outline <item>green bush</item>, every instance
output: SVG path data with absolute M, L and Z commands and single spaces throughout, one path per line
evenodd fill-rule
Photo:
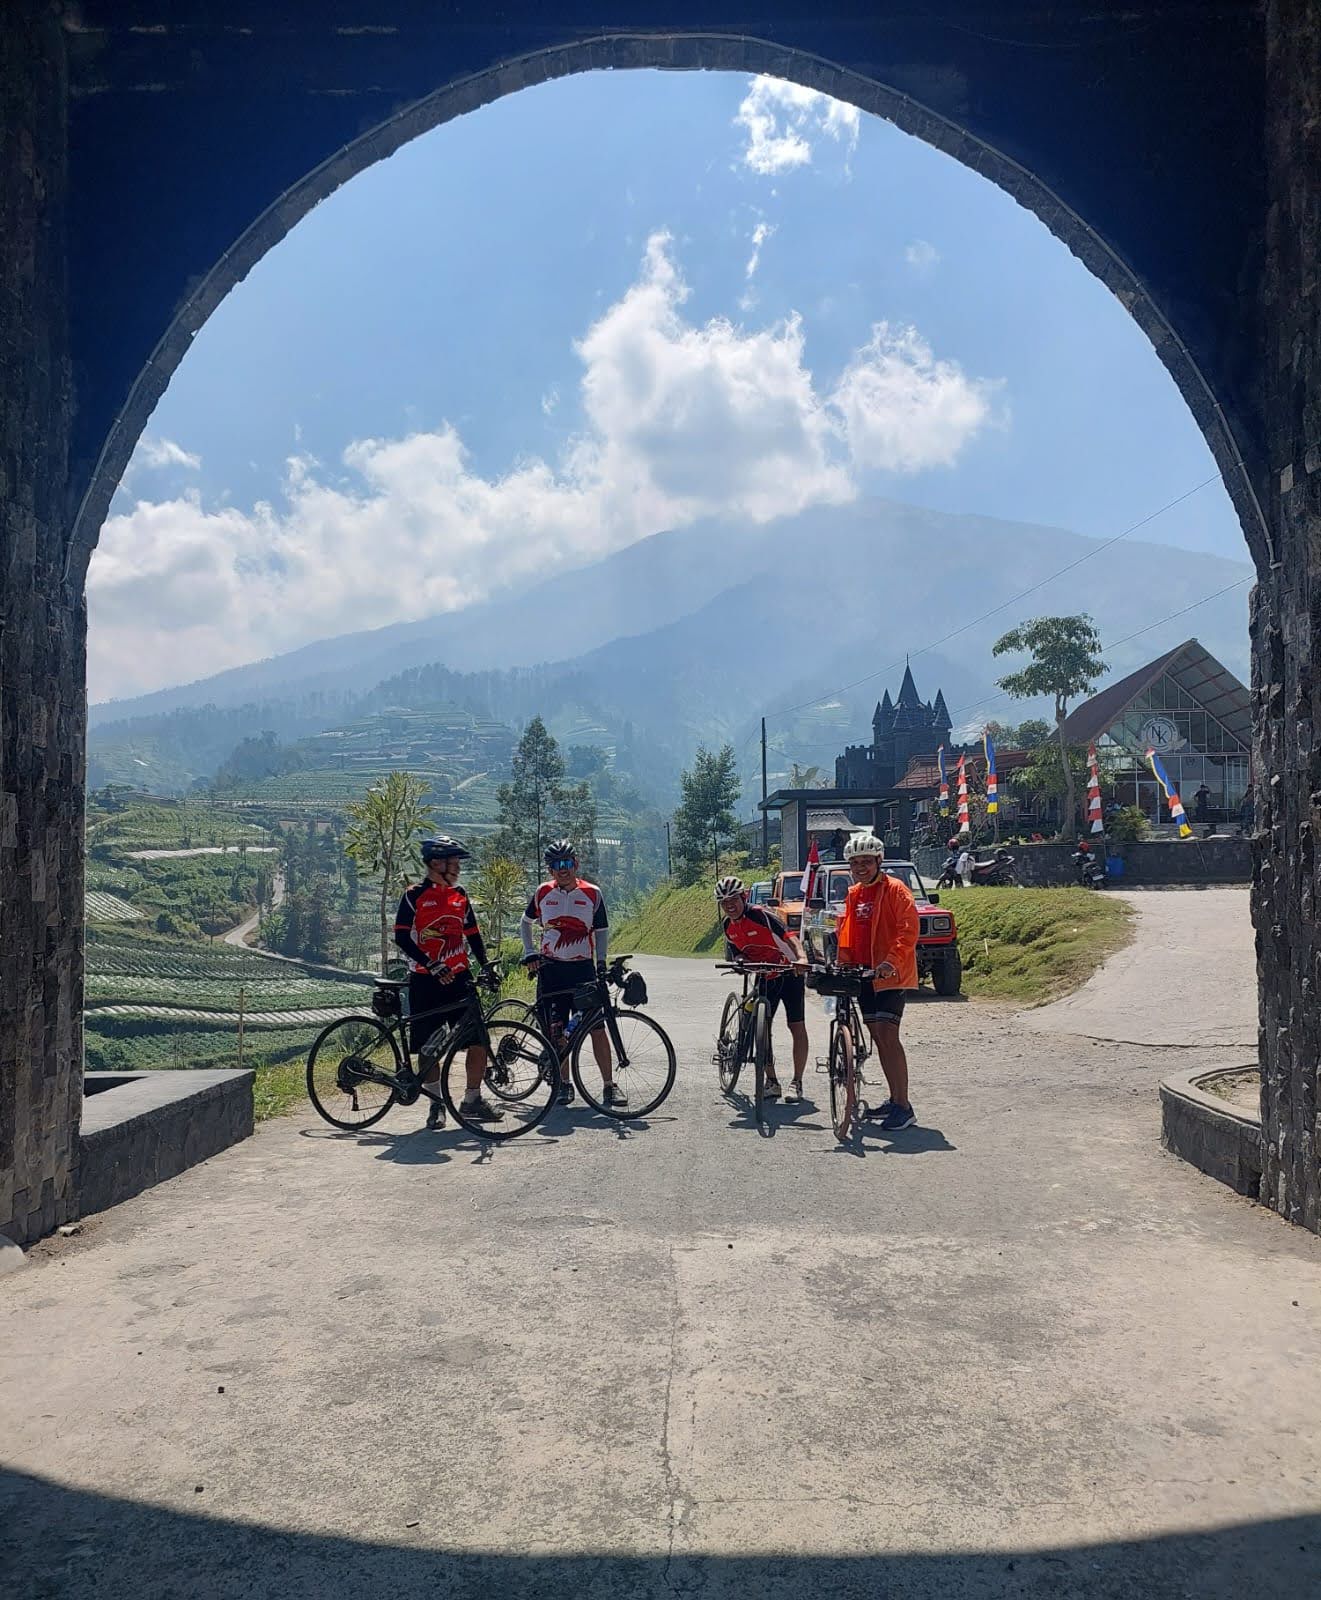
M 1150 830 L 1149 820 L 1139 806 L 1126 806 L 1111 815 L 1106 824 L 1106 832 L 1109 839 L 1116 842 L 1136 842 L 1145 838 Z

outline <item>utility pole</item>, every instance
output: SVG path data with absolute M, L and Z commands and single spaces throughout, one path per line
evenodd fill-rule
M 238 993 L 239 1006 L 238 1019 L 238 1065 L 239 1071 L 243 1069 L 245 1011 L 245 986 L 240 985 Z
M 761 789 L 762 811 L 762 868 L 768 868 L 769 856 L 768 812 L 766 808 L 767 792 L 767 750 L 766 719 L 761 717 Z
M 665 824 L 666 840 L 667 877 L 672 877 L 671 836 L 671 824 L 668 818 Z

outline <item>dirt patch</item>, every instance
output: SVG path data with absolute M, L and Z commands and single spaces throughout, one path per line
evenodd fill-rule
M 1259 1067 L 1250 1067 L 1238 1069 L 1230 1069 L 1198 1079 L 1197 1086 L 1207 1093 L 1226 1101 L 1238 1109 L 1258 1114 L 1260 1106 L 1261 1077 Z

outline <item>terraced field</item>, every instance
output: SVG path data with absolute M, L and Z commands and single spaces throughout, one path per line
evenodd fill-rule
M 101 922 L 122 923 L 142 920 L 143 913 L 123 899 L 111 893 L 101 890 L 90 890 L 85 894 L 86 918 L 89 922 Z

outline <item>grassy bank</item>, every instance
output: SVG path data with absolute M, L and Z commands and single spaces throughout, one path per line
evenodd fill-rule
M 1131 937 L 1132 915 L 1125 902 L 1080 889 L 959 890 L 941 893 L 941 901 L 956 917 L 964 966 L 964 993 L 1037 1005 L 1080 986 L 1110 954 L 1124 946 Z M 612 949 L 662 955 L 716 958 L 724 951 L 710 888 L 704 883 L 687 888 L 661 887 L 612 934 Z

